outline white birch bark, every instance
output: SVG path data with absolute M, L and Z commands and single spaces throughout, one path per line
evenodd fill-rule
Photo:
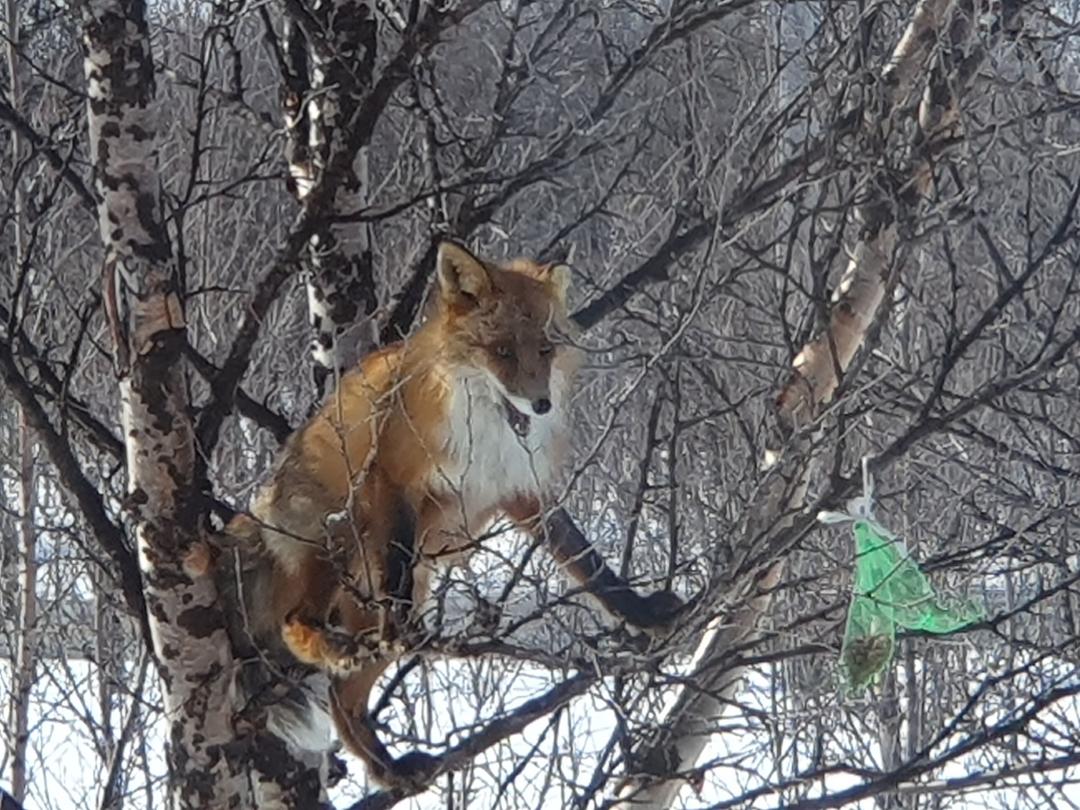
M 305 206 L 315 197 L 310 193 L 320 184 L 332 184 L 332 195 L 317 195 L 325 206 L 309 244 L 307 289 L 316 393 L 321 398 L 333 378 L 374 347 L 377 336 L 373 317 L 377 304 L 374 284 L 371 229 L 369 223 L 335 222 L 334 218 L 364 208 L 368 190 L 367 146 L 350 146 L 350 133 L 373 81 L 378 32 L 372 7 L 367 0 L 320 0 L 302 12 L 286 3 L 286 39 L 288 48 L 307 47 L 303 56 L 293 51 L 291 62 L 294 75 L 310 69 L 310 76 L 295 75 L 292 79 L 309 99 L 288 98 L 285 119 L 290 130 L 289 169 L 295 196 Z M 306 36 L 302 35 L 296 19 L 303 12 L 317 24 L 305 26 Z M 330 165 L 347 167 L 340 175 L 326 173 Z
M 35 489 L 33 434 L 25 413 L 19 408 L 19 511 L 17 536 L 18 550 L 18 619 L 13 660 L 13 685 L 8 711 L 11 740 L 11 795 L 20 806 L 25 801 L 27 788 L 27 757 L 29 738 L 29 713 L 31 692 L 35 681 L 38 650 L 36 641 L 37 609 L 37 543 L 33 516 Z M 11 104 L 18 109 L 21 99 L 21 66 L 19 62 L 19 15 L 17 0 L 6 0 L 7 58 Z M 26 240 L 24 230 L 24 197 L 20 182 L 13 190 L 13 263 L 18 272 L 22 272 L 26 256 Z M 10 150 L 11 166 L 17 166 L 24 157 L 23 143 L 19 133 L 12 131 Z
M 744 669 L 727 665 L 724 659 L 759 635 L 758 624 L 771 605 L 771 589 L 780 581 L 784 566 L 781 558 L 729 594 L 724 603 L 739 606 L 715 618 L 702 638 L 691 665 L 688 681 L 694 686 L 681 689 L 658 724 L 662 732 L 635 753 L 634 766 L 651 777 L 625 779 L 617 790 L 616 808 L 669 808 L 686 782 L 698 779 L 692 772 L 713 735 L 717 722 L 737 695 Z M 912 160 L 907 192 L 893 200 L 873 197 L 856 211 L 862 230 L 832 302 L 828 329 L 801 350 L 794 362 L 794 373 L 777 400 L 778 417 L 786 424 L 808 424 L 829 401 L 876 318 L 895 272 L 893 266 L 897 243 L 897 208 L 908 201 L 916 202 L 926 192 L 931 176 L 929 165 L 916 158 Z M 940 92 L 947 82 L 926 83 L 928 61 L 950 17 L 950 0 L 921 0 L 882 75 L 887 97 L 875 108 L 891 119 L 900 117 L 925 86 L 927 91 L 920 106 L 920 130 L 912 147 L 920 146 L 930 134 L 955 120 L 954 97 Z M 790 527 L 804 500 L 811 464 L 809 443 L 796 440 L 766 484 L 764 502 L 745 531 L 746 538 L 766 538 Z M 959 36 L 965 30 L 966 19 L 948 33 Z M 868 117 L 868 129 L 882 123 Z
M 804 424 L 820 411 L 820 407 L 830 400 L 840 380 L 840 374 L 848 368 L 882 302 L 897 245 L 897 208 L 905 198 L 916 200 L 925 196 L 931 180 L 930 166 L 924 161 L 915 161 L 906 185 L 894 200 L 876 195 L 856 209 L 855 216 L 862 235 L 849 254 L 849 260 L 831 301 L 829 328 L 807 345 L 793 360 L 794 373 L 781 393 L 777 408 L 789 423 Z M 866 112 L 866 129 L 892 127 L 926 86 L 928 59 L 942 36 L 952 4 L 946 0 L 921 0 L 883 72 L 882 82 L 886 98 Z M 931 134 L 945 122 L 946 114 L 941 105 L 931 103 L 929 92 L 919 107 L 920 133 Z M 886 120 L 875 120 L 878 109 Z
M 181 348 L 185 340 L 185 322 L 170 241 L 160 213 L 157 172 L 155 86 L 144 7 L 142 0 L 88 0 L 80 5 L 86 56 L 90 153 L 95 172 L 100 230 L 105 247 L 104 302 L 115 344 L 127 462 L 129 505 L 134 515 L 140 565 L 168 730 L 171 803 L 178 808 L 275 807 L 254 801 L 252 787 L 281 781 L 279 807 L 316 806 L 319 783 L 278 746 L 258 745 L 257 729 L 240 741 L 232 720 L 239 709 L 233 687 L 233 658 L 215 583 L 194 480 L 195 460 L 194 435 L 184 381 Z
M 151 110 L 155 89 L 144 5 L 138 0 L 93 0 L 82 5 L 90 144 L 98 194 L 99 225 L 105 246 L 105 298 L 115 339 L 130 500 L 135 509 L 139 558 L 169 731 L 169 761 L 173 803 L 180 807 L 224 807 L 240 788 L 229 776 L 222 750 L 233 737 L 228 687 L 231 664 L 212 579 L 206 574 L 208 556 L 193 501 L 194 444 L 179 355 L 185 327 L 170 243 L 159 213 L 155 113 Z

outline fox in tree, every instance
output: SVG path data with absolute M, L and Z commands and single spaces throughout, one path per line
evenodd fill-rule
M 567 306 L 569 268 L 521 259 L 502 265 L 484 261 L 455 243 L 443 242 L 437 256 L 437 288 L 427 320 L 410 338 L 370 354 L 345 376 L 318 413 L 288 439 L 272 475 L 255 497 L 250 512 L 231 521 L 226 533 L 259 549 L 270 560 L 270 573 L 252 590 L 250 618 L 255 636 L 285 646 L 295 658 L 330 675 L 329 708 L 344 746 L 364 761 L 373 779 L 389 786 L 425 776 L 433 760 L 417 752 L 395 760 L 376 735 L 367 710 L 372 688 L 392 661 L 409 651 L 409 633 L 438 565 L 461 561 L 493 519 L 505 517 L 541 538 L 564 568 L 612 614 L 642 628 L 667 626 L 683 604 L 666 590 L 643 597 L 611 571 L 562 510 L 553 508 L 554 486 L 569 439 L 569 399 L 577 358 Z

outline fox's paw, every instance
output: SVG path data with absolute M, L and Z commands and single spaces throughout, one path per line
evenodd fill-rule
M 387 789 L 402 788 L 408 790 L 423 789 L 434 779 L 440 760 L 436 757 L 423 752 L 413 751 L 401 757 L 394 759 L 376 774 L 372 774 L 376 781 Z
M 282 627 L 281 633 L 282 639 L 295 658 L 304 663 L 321 668 L 327 669 L 330 650 L 323 629 L 295 617 L 289 617 Z
M 345 676 L 380 657 L 394 657 L 401 654 L 394 643 L 374 639 L 363 633 L 355 635 L 338 628 L 321 626 L 297 617 L 289 617 L 282 628 L 282 638 L 294 656 L 302 662 L 341 676 Z
M 323 636 L 326 646 L 326 666 L 337 674 L 346 675 L 383 656 L 383 649 L 386 642 L 373 639 L 370 634 L 362 633 L 355 635 L 338 628 L 329 628 L 324 631 Z
M 643 653 L 655 643 L 668 637 L 678 628 L 680 619 L 685 616 L 692 604 L 684 601 L 676 594 L 669 590 L 659 590 L 642 597 L 638 597 L 633 612 L 625 617 L 627 621 L 625 629 L 628 635 L 626 642 Z
M 658 590 L 643 598 L 643 613 L 646 618 L 645 629 L 663 631 L 670 630 L 689 605 L 671 590 Z

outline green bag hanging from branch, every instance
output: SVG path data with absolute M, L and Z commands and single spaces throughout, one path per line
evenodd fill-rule
M 853 589 L 841 651 L 841 667 L 850 690 L 860 691 L 870 684 L 889 664 L 894 652 L 897 627 L 938 634 L 954 632 L 980 620 L 983 615 L 982 609 L 970 600 L 951 605 L 944 604 L 935 594 L 928 580 L 911 557 L 904 543 L 874 520 L 872 513 L 872 487 L 864 462 L 864 495 L 849 502 L 849 513 L 826 512 L 818 516 L 825 523 L 852 522 L 855 541 Z

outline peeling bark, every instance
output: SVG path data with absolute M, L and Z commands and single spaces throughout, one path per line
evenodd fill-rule
M 184 342 L 184 322 L 170 243 L 159 213 L 155 119 L 151 106 L 156 91 L 143 3 L 138 0 L 107 0 L 82 4 L 90 145 L 98 194 L 99 225 L 106 250 L 105 266 L 107 303 L 114 334 L 127 462 L 129 499 L 135 513 L 138 548 L 153 643 L 158 662 L 169 729 L 169 760 L 174 800 L 181 807 L 226 805 L 241 787 L 229 778 L 222 747 L 232 738 L 227 678 L 231 665 L 221 621 L 205 620 L 193 629 L 185 619 L 200 608 L 215 613 L 216 592 L 207 573 L 184 565 L 204 543 L 193 502 L 194 445 L 178 351 Z

